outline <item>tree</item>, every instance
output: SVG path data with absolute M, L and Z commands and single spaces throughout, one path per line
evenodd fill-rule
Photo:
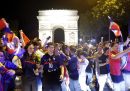
M 107 16 L 111 16 L 115 22 L 117 22 L 120 26 L 122 28 L 124 26 L 126 27 L 128 25 L 130 29 L 130 15 L 129 17 L 130 10 L 130 6 L 129 8 L 130 4 L 130 0 L 98 0 L 97 3 L 98 4 L 91 9 L 91 13 L 94 19 L 95 18 L 98 22 L 98 20 L 102 20 L 102 23 L 105 24 L 103 25 L 107 27 L 109 25 L 108 22 L 109 24 L 107 17 Z M 127 32 L 126 30 L 120 29 L 125 32 Z

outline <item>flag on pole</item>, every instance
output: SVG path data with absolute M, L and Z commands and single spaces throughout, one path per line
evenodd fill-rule
M 12 29 L 10 29 L 8 24 L 4 18 L 0 19 L 0 30 L 3 30 L 4 33 L 9 34 L 13 34 L 11 30 Z
M 5 29 L 3 28 L 8 27 L 8 24 L 4 18 L 0 19 L 0 30 Z
M 1 30 L 6 27 L 6 24 L 4 19 L 2 19 L 4 18 L 0 19 L 0 30 Z
M 14 54 L 16 51 L 14 40 L 16 36 L 15 33 L 11 32 L 13 33 L 10 33 L 6 32 L 7 43 L 6 44 L 7 48 L 7 52 L 10 54 Z
M 109 20 L 110 20 L 110 24 L 109 29 L 114 33 L 116 37 L 122 36 L 122 35 L 119 25 L 112 20 L 110 16 L 108 16 Z
M 27 45 L 26 44 L 30 42 L 30 39 L 26 36 L 22 30 L 20 30 L 20 34 L 22 45 L 23 47 Z

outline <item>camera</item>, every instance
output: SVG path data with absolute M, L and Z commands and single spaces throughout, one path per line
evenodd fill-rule
M 52 37 L 48 36 L 50 37 L 47 37 L 47 41 L 48 40 Z

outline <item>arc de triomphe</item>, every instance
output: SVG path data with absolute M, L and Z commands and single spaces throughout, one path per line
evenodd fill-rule
M 39 16 L 37 16 L 39 23 L 39 37 L 42 41 L 43 43 L 47 37 L 50 36 L 51 36 L 51 37 L 50 41 L 55 42 L 65 42 L 65 44 L 70 45 L 77 45 L 78 43 L 78 18 L 79 20 L 78 11 L 76 10 L 39 10 L 41 11 L 37 11 L 39 12 Z

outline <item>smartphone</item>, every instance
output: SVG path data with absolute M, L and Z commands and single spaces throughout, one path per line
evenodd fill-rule
M 47 37 L 47 41 L 48 40 L 52 37 L 48 36 L 50 37 Z

